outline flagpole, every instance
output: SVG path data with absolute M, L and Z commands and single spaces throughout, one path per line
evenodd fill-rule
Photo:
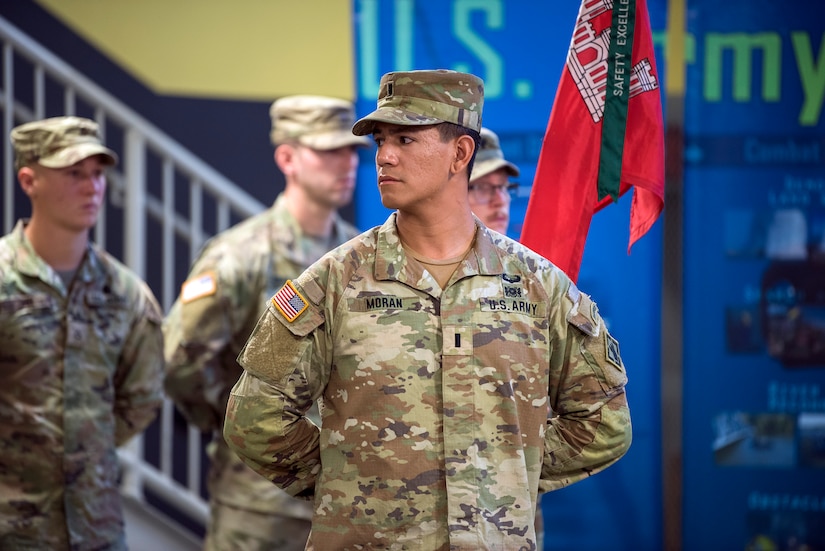
M 663 235 L 663 274 L 661 316 L 662 321 L 661 362 L 662 448 L 663 546 L 664 551 L 682 551 L 682 539 L 683 449 L 682 445 L 683 383 L 683 282 L 682 278 L 683 256 L 683 172 L 684 106 L 686 75 L 685 64 L 686 23 L 685 18 L 686 0 L 667 0 L 667 19 L 665 98 L 665 205 Z

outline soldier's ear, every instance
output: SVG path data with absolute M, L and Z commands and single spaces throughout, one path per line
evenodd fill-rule
M 281 144 L 276 147 L 274 154 L 275 163 L 281 171 L 285 175 L 291 172 L 295 153 L 295 147 L 290 144 Z
M 473 152 L 475 148 L 475 141 L 468 135 L 462 135 L 456 138 L 455 147 L 455 158 L 453 162 L 453 172 L 457 174 L 466 169 L 472 157 Z
M 30 166 L 23 166 L 18 171 L 18 178 L 21 188 L 28 197 L 33 197 L 35 193 L 35 187 L 34 183 L 35 179 L 35 172 Z

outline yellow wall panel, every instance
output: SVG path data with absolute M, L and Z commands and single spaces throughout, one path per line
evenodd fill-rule
M 158 94 L 234 99 L 267 100 L 292 93 L 308 93 L 329 95 L 352 99 L 354 95 L 353 44 L 350 0 L 345 0 L 35 0 L 43 7 Z

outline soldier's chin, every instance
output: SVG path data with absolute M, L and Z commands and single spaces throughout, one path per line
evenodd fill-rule
M 397 200 L 393 199 L 391 193 L 385 193 L 385 189 L 379 186 L 379 192 L 381 199 L 382 204 L 385 208 L 389 209 L 394 210 L 400 207 Z
M 351 203 L 354 194 L 352 189 L 348 191 L 336 194 L 331 198 L 334 202 L 338 208 L 344 207 Z
M 507 227 L 510 220 L 501 219 L 497 219 L 491 221 L 486 224 L 489 228 L 499 232 L 500 233 L 506 233 Z

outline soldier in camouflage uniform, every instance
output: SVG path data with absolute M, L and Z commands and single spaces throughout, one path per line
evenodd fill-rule
M 246 369 L 230 395 L 224 434 L 230 445 L 251 466 L 291 494 L 314 499 L 314 514 L 308 549 L 487 550 L 537 549 L 534 522 L 538 492 L 558 489 L 595 474 L 617 461 L 630 446 L 631 426 L 625 392 L 626 374 L 615 339 L 609 334 L 594 303 L 554 265 L 513 240 L 486 229 L 472 213 L 468 201 L 469 174 L 479 139 L 483 99 L 483 82 L 473 75 L 442 70 L 388 73 L 381 79 L 377 110 L 353 125 L 355 135 L 372 134 L 383 206 L 395 209 L 386 222 L 331 252 L 276 293 L 237 360 Z M 304 414 L 318 397 L 322 399 L 322 423 L 317 427 Z
M 355 118 L 352 103 L 334 98 L 304 95 L 284 97 L 274 102 L 271 108 L 274 159 L 285 177 L 286 187 L 270 209 L 245 221 L 210 240 L 194 264 L 178 298 L 165 320 L 167 371 L 165 389 L 189 421 L 203 431 L 214 431 L 215 437 L 209 447 L 211 461 L 208 484 L 210 499 L 210 518 L 204 549 L 232 551 L 305 549 L 312 512 L 310 503 L 294 498 L 244 465 L 227 447 L 221 433 L 229 390 L 243 372 L 235 360 L 270 297 L 290 278 L 294 278 L 326 252 L 358 234 L 357 230 L 337 215 L 337 209 L 351 202 L 358 163 L 357 148 L 370 145 L 366 138 L 354 136 L 350 130 Z
M 31 218 L 19 221 L 13 231 L 0 240 L 0 402 L 0 550 L 126 550 L 118 480 L 120 475 L 116 448 L 147 427 L 156 415 L 162 399 L 163 358 L 160 308 L 147 285 L 117 260 L 89 241 L 89 229 L 95 225 L 106 187 L 104 169 L 116 163 L 116 155 L 100 143 L 96 122 L 78 117 L 58 117 L 24 124 L 11 130 L 18 180 L 32 204 Z
M 517 190 L 518 184 L 509 182 L 509 177 L 517 177 L 520 172 L 517 166 L 504 158 L 498 135 L 491 130 L 483 127 L 480 132 L 481 142 L 474 164 L 470 180 L 469 191 L 469 203 L 474 214 L 489 228 L 503 234 L 507 233 L 510 215 L 511 194 Z

